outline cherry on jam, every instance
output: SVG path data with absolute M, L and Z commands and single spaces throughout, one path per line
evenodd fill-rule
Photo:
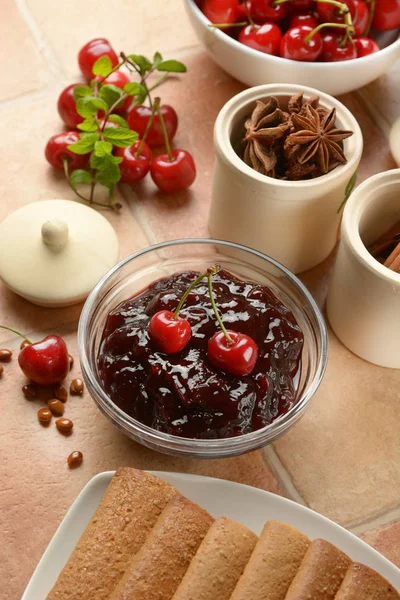
M 207 353 L 209 340 L 220 330 L 211 305 L 206 279 L 198 284 L 190 293 L 179 315 L 190 323 L 191 338 L 182 350 L 173 354 L 163 353 L 149 334 L 150 319 L 160 311 L 174 311 L 186 290 L 199 274 L 192 271 L 182 272 L 156 281 L 137 295 L 123 302 L 109 313 L 103 335 L 98 358 L 98 368 L 103 387 L 114 403 L 132 417 L 156 430 L 189 438 L 224 438 L 241 435 L 262 428 L 290 409 L 296 397 L 296 379 L 299 373 L 303 340 L 303 335 L 291 311 L 264 285 L 241 280 L 223 269 L 213 276 L 213 294 L 224 324 L 229 330 L 251 337 L 258 349 L 258 358 L 250 375 L 240 376 L 229 374 L 211 362 Z

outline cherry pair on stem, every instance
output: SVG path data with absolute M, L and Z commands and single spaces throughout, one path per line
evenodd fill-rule
M 18 356 L 19 365 L 26 377 L 35 383 L 41 385 L 53 385 L 61 382 L 67 376 L 70 366 L 70 361 L 67 347 L 65 341 L 60 336 L 54 335 L 47 336 L 41 341 L 34 343 L 23 334 L 16 330 L 6 326 L 0 325 L 0 328 L 10 331 L 24 338 L 25 342 Z
M 191 326 L 188 320 L 179 316 L 180 312 L 190 293 L 204 278 L 208 278 L 208 290 L 213 311 L 221 329 L 214 334 L 208 342 L 207 354 L 211 363 L 222 370 L 237 376 L 249 375 L 254 369 L 258 356 L 258 346 L 252 338 L 243 333 L 225 329 L 224 325 L 215 302 L 212 285 L 212 277 L 218 272 L 219 268 L 216 264 L 197 277 L 194 282 L 190 285 L 182 297 L 175 311 L 163 310 L 156 313 L 150 320 L 149 329 L 150 336 L 160 349 L 167 354 L 175 354 L 184 349 L 190 340 L 192 332 Z

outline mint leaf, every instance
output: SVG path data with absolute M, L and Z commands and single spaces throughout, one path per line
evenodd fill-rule
M 92 181 L 92 176 L 90 172 L 86 170 L 80 169 L 75 169 L 70 175 L 70 184 L 71 186 L 74 190 L 76 193 L 76 185 L 80 183 L 91 183 Z
M 130 82 L 124 86 L 124 93 L 129 94 L 127 95 L 133 96 L 139 94 L 141 91 L 143 86 L 136 82 Z
M 77 154 L 81 155 L 90 153 L 94 148 L 96 142 L 99 138 L 99 133 L 84 133 L 80 135 L 80 140 L 71 145 L 67 146 L 68 149 Z
M 104 137 L 109 141 L 116 146 L 121 147 L 127 147 L 133 144 L 139 137 L 137 133 L 129 129 L 124 128 L 120 128 L 106 127 L 103 132 Z
M 157 70 L 160 71 L 173 72 L 182 73 L 187 71 L 187 69 L 185 65 L 181 62 L 176 60 L 165 60 L 167 61 L 160 62 L 157 66 Z
M 103 99 L 92 96 L 85 96 L 87 97 L 79 98 L 76 104 L 78 114 L 86 118 L 90 117 L 96 114 L 98 110 L 108 111 L 108 105 Z
M 93 66 L 92 71 L 95 76 L 99 76 L 106 77 L 109 75 L 112 70 L 112 64 L 110 59 L 107 55 L 103 55 L 105 56 L 102 56 L 95 62 Z
M 94 152 L 96 156 L 101 157 L 111 153 L 113 149 L 113 145 L 111 143 L 103 141 L 97 141 L 95 144 L 94 148 Z
M 101 87 L 99 93 L 101 98 L 107 103 L 108 107 L 111 107 L 122 95 L 122 90 L 118 87 L 112 84 L 106 84 Z
M 143 104 L 147 96 L 147 91 L 145 87 L 143 86 L 141 86 L 141 90 L 140 91 L 135 97 L 135 105 L 139 105 Z
M 121 161 L 116 157 L 110 154 L 107 154 L 101 157 L 99 157 L 93 154 L 91 158 L 91 167 L 97 169 L 96 176 L 96 181 L 105 185 L 118 182 L 120 179 L 121 175 L 119 166 L 118 166 Z
M 128 59 L 132 61 L 139 69 L 141 75 L 144 76 L 148 70 L 149 71 L 152 67 L 152 63 L 145 57 L 141 55 L 136 55 L 132 54 L 128 56 Z
M 155 53 L 153 57 L 153 64 L 156 68 L 161 61 L 162 63 L 162 56 L 159 52 L 155 52 Z
M 120 164 L 124 158 L 120 157 L 116 157 L 107 153 L 103 156 L 97 156 L 93 152 L 90 159 L 90 165 L 92 169 L 100 170 L 107 170 L 109 163 L 112 162 L 116 165 Z
M 97 131 L 97 124 L 95 121 L 94 117 L 88 117 L 81 123 L 77 125 L 78 129 L 85 132 L 93 132 Z
M 117 114 L 112 114 L 108 116 L 108 121 L 110 121 L 119 125 L 125 128 L 129 128 L 129 124 L 128 123 L 124 118 Z
M 81 85 L 76 85 L 73 90 L 73 96 L 75 101 L 79 100 L 78 99 L 83 97 L 92 95 L 92 90 L 89 86 Z

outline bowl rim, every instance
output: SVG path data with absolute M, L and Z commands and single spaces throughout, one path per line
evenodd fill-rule
M 135 431 L 140 442 L 153 448 L 163 446 L 164 451 L 175 450 L 178 454 L 197 455 L 201 457 L 215 457 L 216 452 L 225 457 L 257 449 L 283 434 L 300 418 L 321 384 L 327 366 L 328 340 L 326 323 L 320 310 L 312 296 L 303 283 L 289 270 L 274 259 L 252 248 L 232 242 L 209 238 L 183 238 L 159 243 L 146 247 L 126 257 L 109 270 L 97 284 L 88 297 L 81 312 L 78 329 L 78 348 L 83 376 L 94 400 L 102 411 L 112 418 L 112 421 L 129 428 L 130 432 Z M 186 438 L 158 431 L 143 424 L 127 414 L 113 403 L 101 386 L 90 364 L 86 347 L 86 334 L 93 307 L 97 307 L 98 297 L 104 286 L 118 270 L 141 256 L 173 246 L 182 246 L 191 244 L 214 245 L 241 250 L 264 260 L 278 269 L 291 280 L 304 296 L 315 318 L 317 329 L 313 331 L 314 337 L 318 336 L 320 352 L 315 369 L 315 373 L 302 398 L 291 407 L 289 411 L 264 428 L 236 437 L 213 439 Z
M 387 46 L 381 49 L 377 52 L 369 55 L 345 61 L 333 62 L 325 62 L 321 63 L 315 62 L 304 62 L 300 63 L 302 69 L 326 70 L 327 66 L 334 71 L 346 69 L 351 69 L 355 63 L 359 64 L 359 61 L 363 61 L 363 65 L 376 60 L 376 56 L 389 54 L 396 50 L 400 51 L 400 27 L 399 34 L 397 39 Z M 286 63 L 292 63 L 296 61 L 273 55 L 264 53 L 244 45 L 227 35 L 221 30 L 214 28 L 214 34 L 224 41 L 230 46 L 235 49 L 239 49 L 250 56 L 256 57 L 262 59 L 270 60 L 277 63 L 283 61 Z M 194 0 L 185 0 L 185 4 L 189 7 L 195 17 L 208 29 L 209 19 L 203 13 Z

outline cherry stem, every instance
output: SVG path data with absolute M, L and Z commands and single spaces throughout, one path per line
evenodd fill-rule
M 157 113 L 159 117 L 160 122 L 163 133 L 164 140 L 169 160 L 172 162 L 173 158 L 170 144 L 164 120 L 161 112 L 160 105 L 160 98 L 156 98 L 154 101 L 155 104 L 157 101 L 157 108 L 156 106 Z
M 76 195 L 87 203 L 89 200 L 82 195 L 75 189 L 74 188 L 71 183 L 69 173 L 69 160 L 67 156 L 64 156 L 63 160 L 63 164 L 65 176 L 69 185 Z
M 154 101 L 152 108 L 152 111 L 143 136 L 139 146 L 135 155 L 138 159 L 139 158 L 143 149 L 144 144 L 149 132 L 154 119 L 155 113 L 158 109 L 160 103 L 160 99 L 158 96 Z
M 177 319 L 182 308 L 186 300 L 190 293 L 194 288 L 196 286 L 208 275 L 208 271 L 204 273 L 203 273 L 196 278 L 194 282 L 190 285 L 182 297 L 174 313 L 174 318 Z
M 369 17 L 367 26 L 365 30 L 362 35 L 362 37 L 368 37 L 372 26 L 372 22 L 374 17 L 376 5 L 376 0 L 371 0 L 368 2 L 366 2 L 370 5 L 369 10 Z
M 14 333 L 23 338 L 31 344 L 34 343 L 29 338 L 20 332 L 12 328 L 2 325 L 0 325 L 0 328 L 3 329 L 7 330 Z
M 255 29 L 255 23 L 250 13 L 249 5 L 247 1 L 245 2 L 244 2 L 246 14 L 246 16 L 253 30 Z
M 226 338 L 229 345 L 233 345 L 235 343 L 230 336 L 224 325 L 214 299 L 212 284 L 212 277 L 217 271 L 209 269 L 208 274 L 207 272 L 208 278 L 208 287 L 211 304 L 215 315 L 218 322 Z
M 309 43 L 314 35 L 318 32 L 325 27 L 333 27 L 340 28 L 348 30 L 348 25 L 346 24 L 330 23 L 321 23 L 316 27 L 306 36 L 304 40 L 306 44 L 310 44 Z
M 246 20 L 246 22 L 225 23 L 217 24 L 211 23 L 213 24 L 208 24 L 208 27 L 213 28 L 219 29 L 223 29 L 235 27 L 242 27 L 247 25 L 250 24 Z M 254 21 L 252 24 L 254 25 Z
M 148 89 L 149 92 L 152 91 L 164 82 L 166 78 L 171 74 L 167 72 L 166 72 L 149 88 Z

